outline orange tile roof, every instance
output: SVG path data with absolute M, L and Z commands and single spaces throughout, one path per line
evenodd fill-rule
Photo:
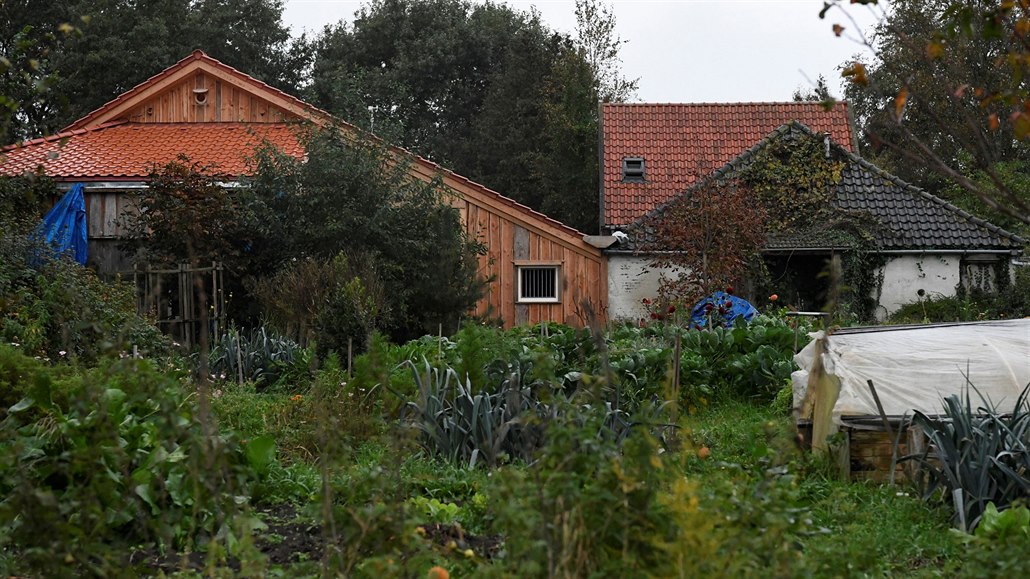
M 247 158 L 261 142 L 267 141 L 291 156 L 302 158 L 305 152 L 298 141 L 296 125 L 283 123 L 143 123 L 112 122 L 89 129 L 78 129 L 5 147 L 0 158 L 0 175 L 15 176 L 42 167 L 47 175 L 60 181 L 75 180 L 137 180 L 146 178 L 153 166 L 166 164 L 182 153 L 218 172 L 232 176 L 247 174 L 249 170 Z
M 603 167 L 602 226 L 615 227 L 628 225 L 664 202 L 681 193 L 700 178 L 720 168 L 781 126 L 792 121 L 798 121 L 819 133 L 829 133 L 832 140 L 850 151 L 854 151 L 854 135 L 844 102 L 827 112 L 819 103 L 793 103 L 622 104 L 603 104 L 602 110 Z M 623 183 L 622 178 L 622 159 L 626 157 L 642 157 L 645 161 L 645 183 Z

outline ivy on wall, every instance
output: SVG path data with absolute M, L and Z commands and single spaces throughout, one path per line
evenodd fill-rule
M 831 193 L 834 186 L 840 183 L 845 165 L 843 161 L 826 158 L 824 144 L 820 139 L 806 135 L 793 138 L 786 138 L 774 141 L 756 153 L 749 164 L 741 170 L 741 179 L 753 190 L 768 214 L 770 233 L 801 230 L 809 228 L 828 217 L 831 210 Z

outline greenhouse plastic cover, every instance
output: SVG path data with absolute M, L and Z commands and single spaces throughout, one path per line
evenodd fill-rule
M 823 362 L 826 373 L 840 380 L 840 393 L 833 410 L 834 421 L 840 424 L 842 417 L 877 416 L 879 412 L 867 382 L 871 379 L 887 416 L 911 415 L 915 409 L 929 415 L 943 414 L 943 398 L 952 394 L 963 396 L 968 391 L 973 407 L 983 406 L 981 395 L 1003 413 L 1012 410 L 1019 395 L 1030 382 L 1030 319 L 957 324 L 840 330 L 829 336 Z M 793 358 L 801 369 L 792 375 L 795 407 L 800 407 L 808 382 L 808 373 L 814 361 L 817 339 L 824 337 L 823 331 L 812 334 L 813 341 Z

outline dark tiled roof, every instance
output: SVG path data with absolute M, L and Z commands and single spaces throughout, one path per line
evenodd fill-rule
M 1020 250 L 1026 241 L 886 172 L 831 141 L 832 153 L 846 163 L 840 182 L 833 187 L 831 205 L 843 214 L 857 215 L 868 219 L 870 232 L 878 249 L 923 251 L 942 250 Z M 795 121 L 779 127 L 742 154 L 686 190 L 685 195 L 712 182 L 731 179 L 751 162 L 756 153 L 774 141 L 816 135 L 809 127 Z M 766 250 L 846 248 L 839 234 L 828 228 L 815 231 L 777 233 L 769 237 Z M 629 241 L 613 248 L 617 250 L 637 250 L 649 235 L 641 219 L 627 228 L 631 236 Z M 672 200 L 649 212 L 648 217 L 660 216 Z
M 716 168 L 723 166 L 778 127 L 791 121 L 799 121 L 817 131 L 830 134 L 833 140 L 850 150 L 855 139 L 844 102 L 827 111 L 820 103 L 785 103 L 622 104 L 606 104 L 602 105 L 603 189 L 603 226 L 620 226 L 632 223 L 659 205 L 675 197 Z M 646 182 L 636 183 L 622 182 L 622 160 L 626 157 L 642 157 L 645 161 Z

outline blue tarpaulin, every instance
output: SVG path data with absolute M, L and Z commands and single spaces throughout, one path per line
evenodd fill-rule
M 750 322 L 759 312 L 750 302 L 722 291 L 717 291 L 701 300 L 693 307 L 691 320 L 693 325 L 708 328 L 708 316 L 711 315 L 713 321 L 717 323 L 721 320 L 724 326 L 732 326 L 738 317 L 742 317 L 745 321 Z
M 45 240 L 47 245 L 51 247 L 57 255 L 68 253 L 79 263 L 85 265 L 87 258 L 87 223 L 83 189 L 83 185 L 79 183 L 74 185 L 46 215 L 36 231 L 37 239 Z

